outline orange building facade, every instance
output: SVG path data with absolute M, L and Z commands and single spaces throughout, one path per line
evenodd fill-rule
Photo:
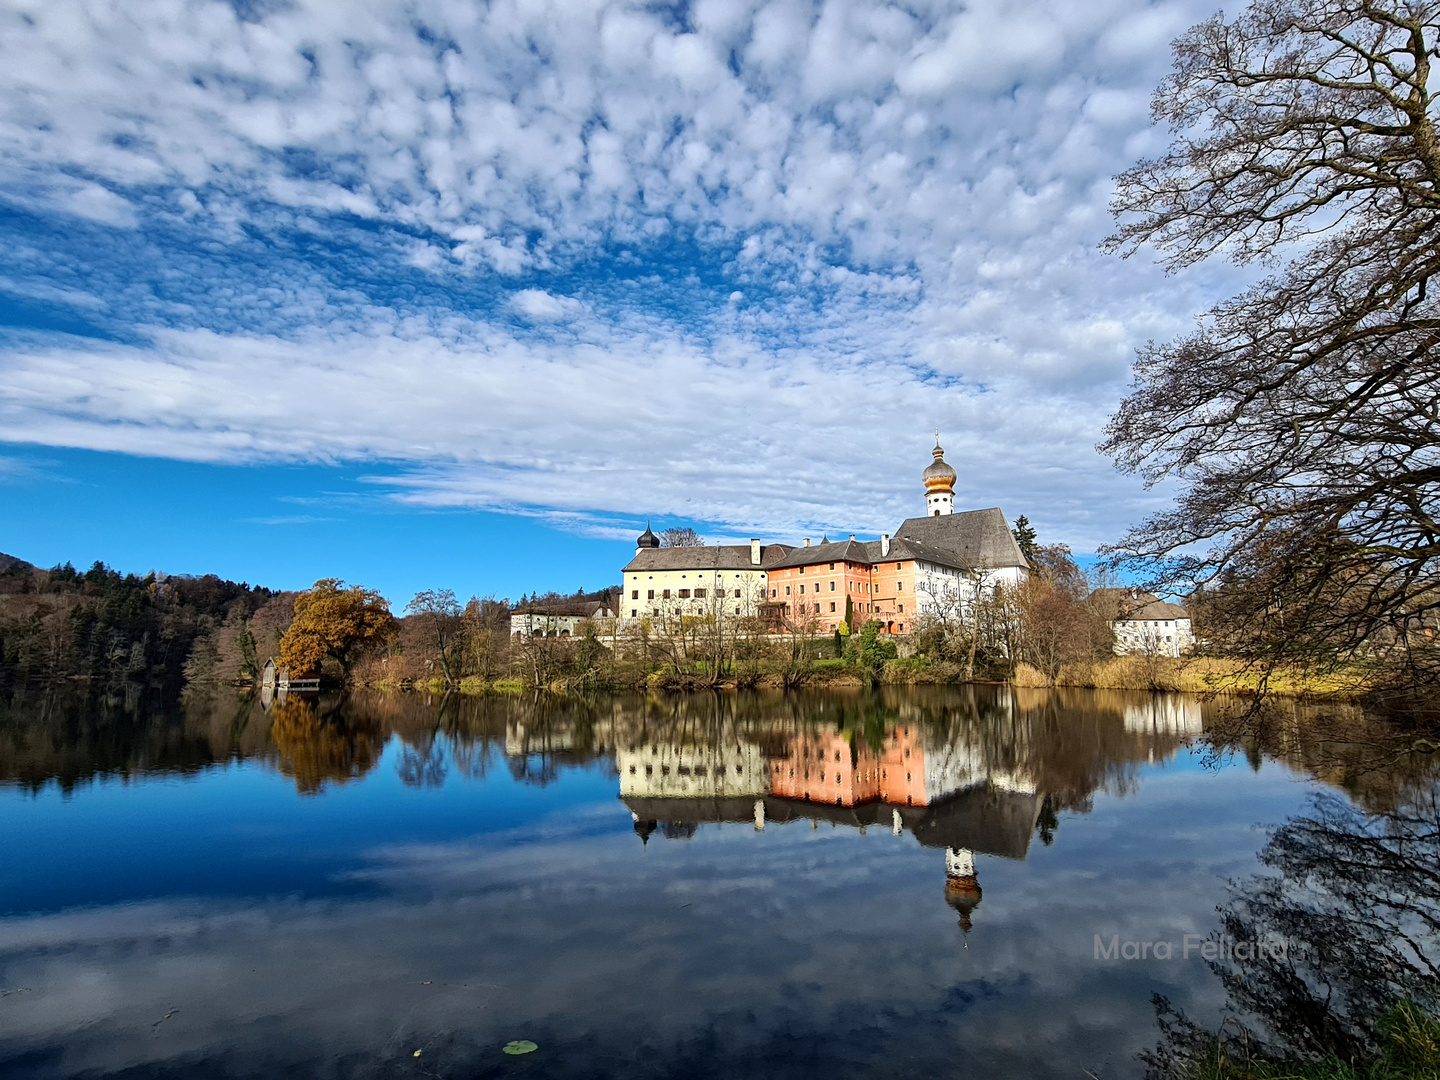
M 783 605 L 787 622 L 794 628 L 804 626 L 819 633 L 832 633 L 845 618 L 849 599 L 856 626 L 875 618 L 882 622 L 886 633 L 908 634 L 917 607 L 915 560 L 901 557 L 875 559 L 881 544 L 850 541 L 795 548 L 786 559 L 767 571 L 767 599 L 771 605 Z
M 909 725 L 901 725 L 888 732 L 878 753 L 858 737 L 854 749 L 845 736 L 838 732 L 797 735 L 791 741 L 788 757 L 771 761 L 771 792 L 778 797 L 850 807 L 878 800 L 891 805 L 927 806 L 926 764 L 923 743 L 913 735 Z

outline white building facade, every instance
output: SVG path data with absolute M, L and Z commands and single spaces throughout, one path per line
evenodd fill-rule
M 754 615 L 765 594 L 767 563 L 774 564 L 790 550 L 786 545 L 763 545 L 759 539 L 751 539 L 748 545 L 720 545 L 662 548 L 657 537 L 648 529 L 638 538 L 635 556 L 622 570 L 622 590 L 619 614 L 622 627 L 645 620 L 663 624 L 666 620 L 690 616 L 744 617 Z
M 1118 596 L 1117 617 L 1110 623 L 1115 635 L 1114 652 L 1118 655 L 1135 655 L 1180 657 L 1193 651 L 1195 642 L 1191 618 L 1184 607 L 1161 600 L 1153 594 L 1136 590 L 1113 590 Z

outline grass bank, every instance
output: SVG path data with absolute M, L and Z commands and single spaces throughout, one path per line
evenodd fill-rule
M 1239 661 L 1210 658 L 1182 658 L 1125 656 L 1096 661 L 1063 665 L 1053 683 L 1040 671 L 1024 662 L 1018 665 L 1012 679 L 1015 685 L 1028 687 L 1067 686 L 1106 689 L 1152 690 L 1197 693 L 1255 693 L 1262 690 L 1285 695 L 1315 695 L 1358 699 L 1370 686 L 1358 672 L 1306 672 L 1287 670 L 1272 672 L 1266 681 L 1260 671 Z
M 974 682 L 1010 682 L 1019 687 L 1043 688 L 1053 686 L 1207 694 L 1219 692 L 1244 694 L 1261 692 L 1261 673 L 1239 661 L 1208 658 L 1129 657 L 1065 664 L 1053 682 L 1033 666 L 1021 662 L 1007 680 L 1005 671 L 976 670 Z M 560 679 L 544 688 L 554 692 L 614 690 L 688 691 L 710 689 L 780 688 L 787 685 L 787 676 L 778 671 L 764 669 L 716 680 L 705 674 L 676 673 L 668 668 L 629 666 L 606 673 L 596 672 L 581 681 Z M 921 656 L 885 660 L 868 674 L 882 685 L 931 685 L 962 684 L 968 682 L 963 664 Z M 1283 671 L 1272 673 L 1265 688 L 1272 694 L 1357 699 L 1369 688 L 1359 673 L 1309 673 Z M 803 672 L 801 683 L 811 686 L 854 686 L 864 684 L 867 672 L 848 659 L 818 658 Z M 514 694 L 536 689 L 523 679 L 512 676 L 489 681 L 469 675 L 455 688 L 465 694 Z M 445 691 L 445 684 L 439 681 L 387 681 L 368 684 L 378 689 Z
M 1440 1080 L 1440 1023 L 1412 1004 L 1402 1002 L 1385 1015 L 1380 1026 L 1382 1043 L 1379 1055 L 1368 1061 L 1346 1062 L 1333 1055 L 1317 1061 L 1285 1061 L 1250 1055 L 1242 1048 L 1222 1045 L 1218 1039 L 1212 1052 L 1174 1065 L 1162 1074 L 1169 1080 Z

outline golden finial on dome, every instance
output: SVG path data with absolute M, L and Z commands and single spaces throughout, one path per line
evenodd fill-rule
M 944 460 L 944 452 L 939 442 L 938 427 L 935 432 L 936 444 L 932 452 L 933 462 L 922 471 L 922 481 L 926 491 L 926 516 L 939 516 L 953 513 L 954 488 L 957 477 L 955 470 Z
M 944 459 L 944 450 L 939 444 L 937 429 L 936 436 L 936 445 L 932 453 L 934 461 L 922 472 L 922 480 L 928 491 L 940 490 L 952 493 L 957 475 L 955 471 Z

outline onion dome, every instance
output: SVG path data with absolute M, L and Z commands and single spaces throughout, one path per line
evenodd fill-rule
M 956 472 L 944 459 L 943 450 L 938 443 L 937 436 L 937 444 L 932 452 L 934 461 L 922 471 L 922 480 L 927 492 L 941 491 L 952 494 L 957 476 Z
M 945 902 L 959 913 L 959 925 L 964 932 L 968 933 L 972 926 L 970 915 L 982 900 L 982 891 L 974 876 L 948 877 L 945 884 Z
M 651 530 L 649 523 L 647 523 L 647 529 L 637 538 L 636 543 L 637 548 L 659 548 L 661 544 L 660 540 Z

